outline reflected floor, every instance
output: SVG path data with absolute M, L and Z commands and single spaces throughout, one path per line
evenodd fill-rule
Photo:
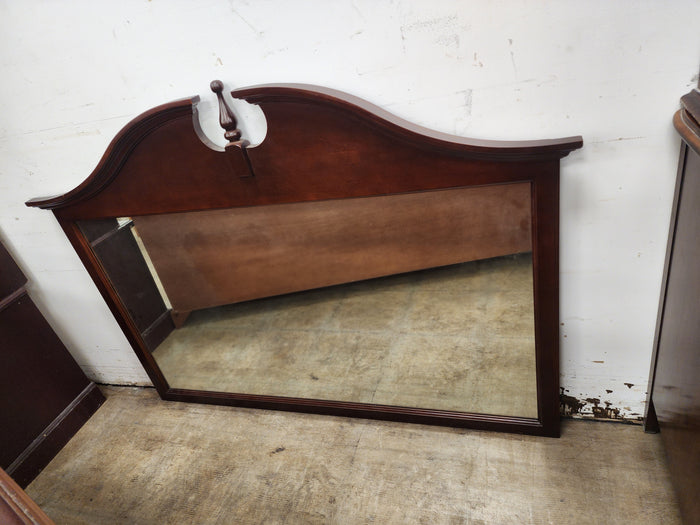
M 491 259 L 193 312 L 183 327 L 175 330 L 153 353 L 171 387 L 176 388 L 334 400 L 527 417 L 537 417 L 531 254 L 522 254 Z

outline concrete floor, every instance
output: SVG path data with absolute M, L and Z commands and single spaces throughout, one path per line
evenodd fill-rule
M 537 418 L 532 261 L 530 253 L 484 260 L 194 312 L 183 327 L 174 331 L 153 353 L 171 387 L 191 389 L 323 399 Z
M 103 387 L 108 400 L 26 491 L 59 525 L 150 524 L 448 524 L 680 524 L 659 435 L 645 435 L 638 426 L 565 420 L 561 439 L 543 438 L 322 416 L 167 402 L 161 401 L 153 389 Z

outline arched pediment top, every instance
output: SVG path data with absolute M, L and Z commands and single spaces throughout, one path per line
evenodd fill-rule
M 582 137 L 527 141 L 495 141 L 465 138 L 434 131 L 406 121 L 360 98 L 325 87 L 294 84 L 269 84 L 233 90 L 232 96 L 260 106 L 267 121 L 267 135 L 259 145 L 252 147 L 240 135 L 235 116 L 222 97 L 223 84 L 216 81 L 211 84 L 220 104 L 220 123 L 229 142 L 224 149 L 213 147 L 200 130 L 196 107 L 199 97 L 183 99 L 153 108 L 133 119 L 114 138 L 90 176 L 73 190 L 55 197 L 29 200 L 26 205 L 58 211 L 67 218 L 123 216 L 381 195 L 527 180 L 542 172 L 541 164 L 555 164 L 570 152 L 582 146 Z
M 382 108 L 360 98 L 338 90 L 320 86 L 304 84 L 266 84 L 232 90 L 231 96 L 262 107 L 267 117 L 271 104 L 305 104 L 333 108 L 339 112 L 339 122 L 350 116 L 364 121 L 399 139 L 410 142 L 419 147 L 433 148 L 446 153 L 450 152 L 474 158 L 502 161 L 510 161 L 562 158 L 583 145 L 582 137 L 578 136 L 542 140 L 512 141 L 488 140 L 468 138 L 436 131 L 416 124 L 401 118 Z M 307 132 L 302 123 L 299 123 L 300 132 Z
M 27 206 L 49 209 L 60 208 L 89 198 L 103 190 L 118 174 L 120 170 L 136 146 L 147 136 L 167 122 L 184 117 L 190 117 L 200 99 L 197 95 L 192 97 L 181 99 L 157 106 L 142 113 L 126 124 L 111 141 L 94 170 L 79 186 L 64 194 L 46 198 L 35 198 L 26 202 Z

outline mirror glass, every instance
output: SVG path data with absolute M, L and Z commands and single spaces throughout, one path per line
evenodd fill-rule
M 442 190 L 413 194 L 82 221 L 78 224 L 131 316 L 143 340 L 172 388 L 340 401 L 535 418 L 537 411 L 530 184 L 524 183 L 488 187 Z

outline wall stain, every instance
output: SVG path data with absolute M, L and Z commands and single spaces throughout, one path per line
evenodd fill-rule
M 608 402 L 604 402 L 605 407 L 599 406 L 598 402 L 594 404 L 592 408 L 594 418 L 613 419 L 619 419 L 620 414 L 620 410 L 616 408 L 611 407 L 612 404 Z
M 564 417 L 568 417 L 580 419 L 613 420 L 626 423 L 642 423 L 643 417 L 637 413 L 629 413 L 629 407 L 624 407 L 628 412 L 624 414 L 620 408 L 613 407 L 611 402 L 605 401 L 601 402 L 601 398 L 591 397 L 582 399 L 566 394 L 567 390 L 560 386 L 560 415 Z M 613 390 L 606 390 L 607 394 L 613 393 Z
M 567 416 L 572 416 L 580 413 L 581 410 L 586 403 L 578 400 L 575 397 L 564 394 L 564 390 L 562 387 L 562 391 L 560 395 L 560 414 Z

